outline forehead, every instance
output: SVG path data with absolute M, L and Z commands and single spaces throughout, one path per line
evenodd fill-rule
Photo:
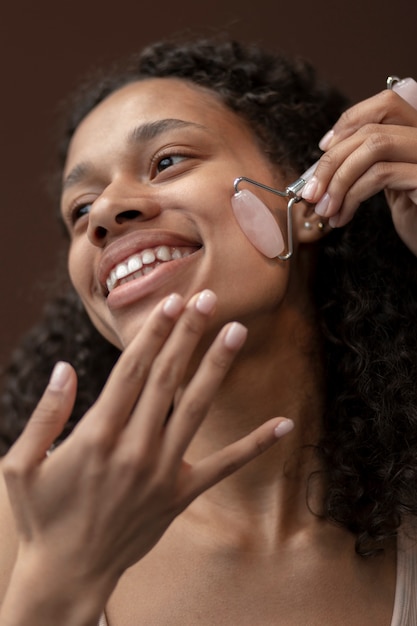
M 69 147 L 66 170 L 75 158 L 84 158 L 84 154 L 104 141 L 109 146 L 112 141 L 123 141 L 136 125 L 166 119 L 176 119 L 201 125 L 219 137 L 228 137 L 233 140 L 245 139 L 253 142 L 255 138 L 249 126 L 241 117 L 226 106 L 214 92 L 180 79 L 168 78 L 153 78 L 130 83 L 114 92 L 95 107 L 81 122 L 74 134 Z

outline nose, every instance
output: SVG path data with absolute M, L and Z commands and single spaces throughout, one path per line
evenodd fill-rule
M 134 222 L 143 222 L 154 218 L 162 212 L 160 206 L 150 189 L 139 190 L 138 186 L 129 186 L 120 182 L 108 186 L 94 202 L 91 207 L 88 220 L 87 234 L 91 242 L 98 247 L 103 247 L 112 239 L 131 229 Z

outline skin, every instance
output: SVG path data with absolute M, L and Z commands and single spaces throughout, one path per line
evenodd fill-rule
M 106 337 L 125 350 L 99 399 L 69 438 L 47 460 L 44 455 L 69 416 L 76 389 L 76 375 L 70 366 L 59 367 L 25 432 L 3 462 L 15 523 L 7 506 L 1 507 L 0 530 L 4 568 L 0 581 L 5 596 L 0 625 L 42 624 L 95 625 L 105 603 L 111 626 L 158 623 L 183 624 L 277 624 L 312 624 L 390 624 L 395 590 L 395 546 L 387 545 L 385 555 L 368 561 L 354 555 L 354 536 L 316 516 L 324 484 L 313 482 L 307 506 L 306 481 L 318 464 L 307 445 L 317 441 L 323 397 L 314 319 L 306 285 L 316 242 L 323 230 L 302 228 L 306 218 L 316 226 L 319 218 L 308 203 L 297 203 L 294 218 L 295 254 L 290 263 L 267 259 L 253 248 L 234 220 L 230 205 L 234 178 L 243 174 L 281 188 L 285 181 L 267 162 L 249 128 L 211 94 L 173 79 L 157 79 L 131 84 L 108 97 L 79 126 L 71 144 L 64 175 L 74 183 L 63 192 L 62 211 L 71 235 L 69 273 L 94 323 Z M 192 244 L 199 251 L 168 269 L 168 265 L 108 298 L 102 287 L 102 275 L 134 248 L 171 238 Z M 174 129 L 133 145 L 125 139 L 137 124 L 174 118 L 199 125 Z M 283 228 L 286 204 L 259 193 Z M 281 442 L 273 445 L 292 425 L 276 415 L 291 417 L 297 427 Z M 95 166 L 76 181 L 74 175 L 87 162 Z M 82 216 L 75 221 L 71 216 L 80 204 Z
M 175 291 L 186 299 L 205 288 L 213 289 L 218 298 L 216 321 L 219 329 L 224 321 L 257 317 L 260 326 L 273 320 L 288 284 L 289 268 L 264 259 L 250 244 L 238 227 L 231 210 L 232 182 L 242 172 L 252 171 L 254 176 L 282 186 L 284 182 L 271 173 L 271 167 L 259 149 L 255 148 L 253 135 L 243 122 L 206 94 L 174 80 L 156 80 L 143 83 L 147 88 L 135 84 L 121 90 L 99 106 L 80 126 L 72 142 L 64 175 L 64 180 L 83 162 L 93 162 L 96 171 L 63 193 L 62 211 L 71 235 L 69 269 L 72 280 L 94 322 L 120 347 L 126 346 L 151 310 L 163 295 Z M 130 305 L 112 309 L 110 299 L 104 298 L 98 278 L 101 264 L 110 256 L 112 262 L 126 258 L 126 241 L 131 241 L 130 253 L 149 245 L 141 242 L 145 235 L 149 240 L 164 243 L 171 237 L 200 247 L 191 262 L 180 264 L 175 274 L 162 279 L 162 285 L 149 286 L 144 297 L 135 297 Z M 150 140 L 129 147 L 125 137 L 138 125 L 171 118 L 179 119 L 195 126 L 169 130 Z M 71 225 L 71 211 L 78 202 L 93 203 L 88 216 Z M 174 164 L 158 172 L 158 163 L 163 157 L 177 160 Z M 285 203 L 278 199 L 277 213 L 283 225 Z M 172 103 L 171 88 L 179 92 L 178 101 Z M 134 208 L 138 213 L 126 219 L 127 211 Z M 238 287 L 243 278 L 246 290 Z

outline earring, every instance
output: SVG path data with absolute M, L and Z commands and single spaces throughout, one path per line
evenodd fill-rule
M 312 222 L 306 221 L 304 223 L 304 228 L 307 230 L 312 230 L 313 228 Z M 323 231 L 325 227 L 325 223 L 321 221 L 320 220 L 317 224 L 317 228 L 321 231 Z

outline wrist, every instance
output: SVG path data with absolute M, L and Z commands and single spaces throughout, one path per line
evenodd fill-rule
M 55 565 L 52 559 L 48 558 L 42 559 L 26 552 L 18 556 L 3 603 L 0 610 L 0 626 L 25 626 L 29 623 L 34 626 L 96 626 L 103 611 L 105 605 L 115 585 L 105 580 L 86 580 L 70 566 L 64 562 Z

